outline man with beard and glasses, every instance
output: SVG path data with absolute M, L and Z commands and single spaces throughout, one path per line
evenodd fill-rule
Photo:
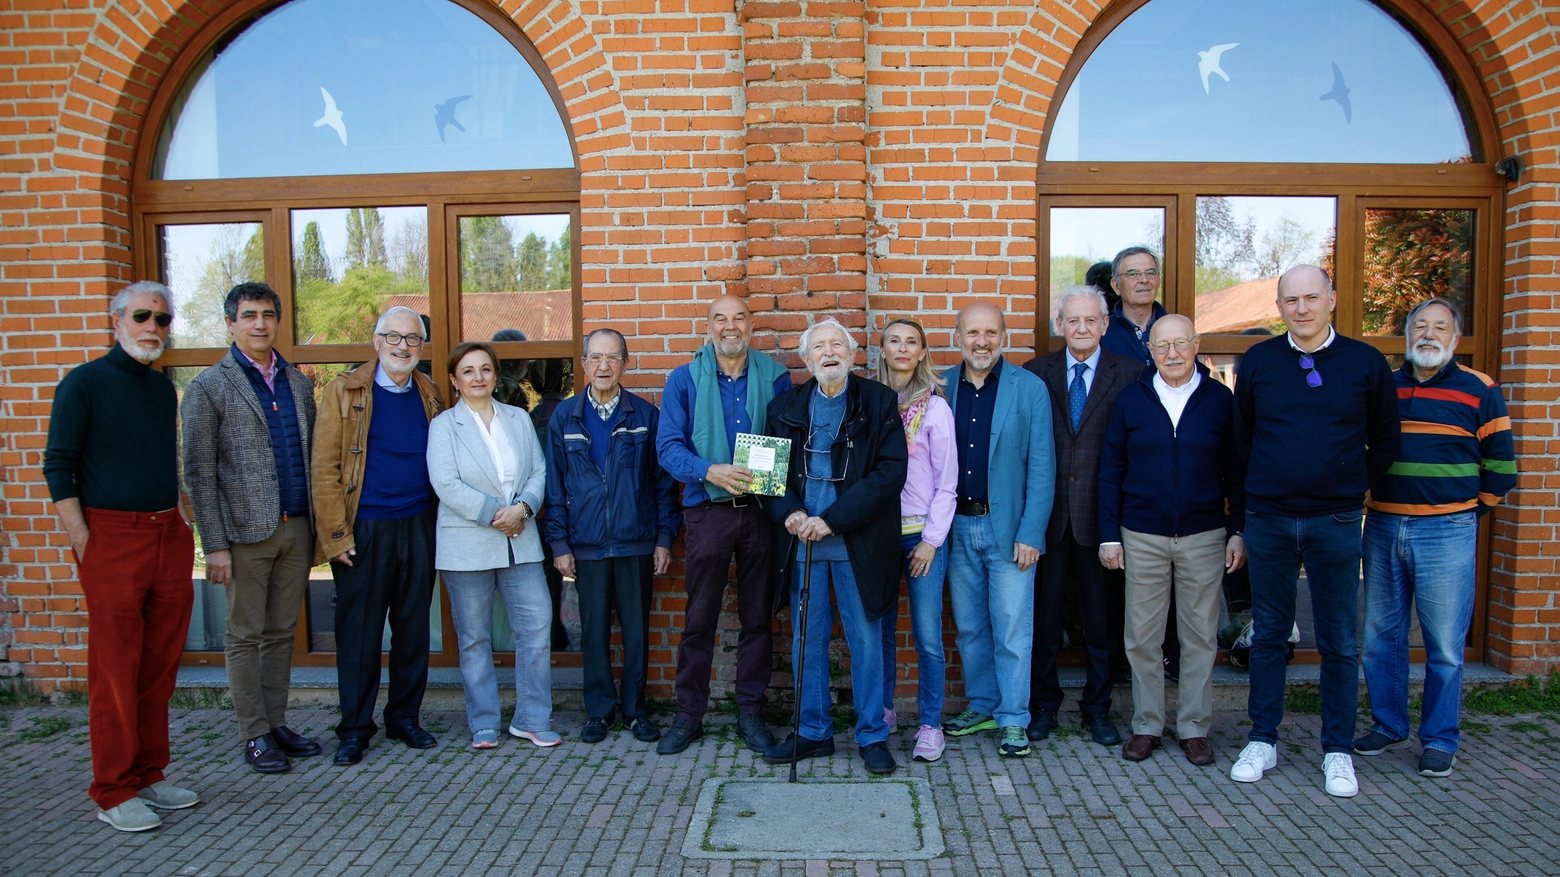
M 682 484 L 687 531 L 684 581 L 687 599 L 675 680 L 678 715 L 656 749 L 662 755 L 678 754 L 703 735 L 703 719 L 708 707 L 715 639 L 732 561 L 735 555 L 739 630 L 735 688 L 739 736 L 751 751 L 763 755 L 775 742 L 760 716 L 772 671 L 773 588 L 771 562 L 773 526 L 763 508 L 762 498 L 751 493 L 752 472 L 732 463 L 738 433 L 764 434 L 769 402 L 792 387 L 788 370 L 769 356 L 750 349 L 752 315 L 744 299 L 723 294 L 710 303 L 706 344 L 695 353 L 692 362 L 671 372 L 662 397 L 661 422 L 656 441 L 660 465 Z
M 332 761 L 342 766 L 359 763 L 378 729 L 372 718 L 380 685 L 381 642 L 387 618 L 391 633 L 388 700 L 383 711 L 386 737 L 416 749 L 434 748 L 438 741 L 418 723 L 426 687 L 430 641 L 429 619 L 434 579 L 436 500 L 427 465 L 429 423 L 441 409 L 437 388 L 417 368 L 427 338 L 419 314 L 406 306 L 386 310 L 377 320 L 373 341 L 377 358 L 335 378 L 323 391 L 312 448 L 311 474 L 317 563 L 329 560 L 336 589 L 335 625 L 341 718 L 336 730 L 340 742 Z
M 1405 320 L 1406 361 L 1395 374 L 1402 435 L 1401 453 L 1369 498 L 1363 543 L 1366 601 L 1363 664 L 1371 701 L 1373 729 L 1352 744 L 1356 755 L 1373 756 L 1408 745 L 1408 638 L 1411 603 L 1416 608 L 1427 658 L 1419 737 L 1422 749 L 1418 770 L 1425 777 L 1450 776 L 1458 747 L 1464 649 L 1474 607 L 1479 517 L 1493 508 L 1516 483 L 1516 463 L 1510 421 L 1498 384 L 1490 377 L 1452 361 L 1462 330 L 1459 308 L 1443 298 L 1433 298 L 1414 306 Z
M 1324 270 L 1304 264 L 1286 271 L 1278 282 L 1276 303 L 1289 331 L 1252 347 L 1244 354 L 1235 388 L 1235 442 L 1247 464 L 1245 541 L 1251 575 L 1254 633 L 1250 654 L 1249 741 L 1229 773 L 1236 782 L 1256 782 L 1278 763 L 1276 745 L 1285 705 L 1287 641 L 1295 622 L 1299 569 L 1304 565 L 1321 668 L 1320 683 L 1324 786 L 1329 796 L 1352 797 L 1358 793 L 1352 758 L 1359 671 L 1356 644 L 1363 508 L 1366 493 L 1381 483 L 1399 450 L 1399 417 L 1391 370 L 1382 354 L 1366 343 L 1339 335 L 1330 324 L 1337 298 Z
M 168 709 L 192 610 L 193 533 L 181 509 L 177 441 L 177 393 L 168 376 L 150 367 L 166 349 L 173 312 L 170 292 L 162 284 L 141 280 L 115 294 L 109 310 L 117 344 L 106 355 L 70 371 L 55 391 L 43 469 L 59 520 L 68 537 L 88 609 L 88 683 L 92 781 L 89 793 L 98 808 L 98 818 L 123 832 L 158 828 L 162 821 L 148 806 L 171 811 L 196 805 L 197 793 L 167 783 L 163 773 L 170 760 Z

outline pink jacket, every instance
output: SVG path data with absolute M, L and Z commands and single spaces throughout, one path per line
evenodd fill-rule
M 901 516 L 923 516 L 927 518 L 921 539 L 935 547 L 941 547 L 947 536 L 955 513 L 958 466 L 953 413 L 947 401 L 935 393 L 931 398 L 909 457 L 906 481 L 901 494 Z

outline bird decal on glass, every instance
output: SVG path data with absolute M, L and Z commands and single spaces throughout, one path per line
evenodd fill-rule
M 346 128 L 343 121 L 343 113 L 338 109 L 335 101 L 331 94 L 322 85 L 320 89 L 325 104 L 325 108 L 323 116 L 314 122 L 314 127 L 328 126 L 334 129 L 338 135 L 343 146 L 347 146 L 348 140 Z
M 1218 44 L 1205 51 L 1196 52 L 1199 58 L 1199 71 L 1204 89 L 1206 94 L 1210 93 L 1209 78 L 1211 74 L 1216 74 L 1226 81 L 1230 82 L 1230 77 L 1220 66 L 1223 53 L 1238 46 L 1238 43 Z
M 1346 122 L 1352 124 L 1352 110 L 1349 96 L 1351 89 L 1347 87 L 1342 73 L 1336 62 L 1332 62 L 1333 82 L 1332 90 L 1320 96 L 1321 101 L 1333 100 L 1339 104 L 1345 116 Z
M 441 142 L 445 142 L 445 127 L 452 125 L 459 131 L 463 133 L 467 130 L 455 119 L 455 109 L 458 104 L 471 98 L 470 94 L 451 98 L 443 102 L 434 105 L 435 113 L 435 122 Z

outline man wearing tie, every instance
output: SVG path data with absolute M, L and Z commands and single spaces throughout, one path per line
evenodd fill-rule
M 1072 286 L 1061 292 L 1055 324 L 1067 347 L 1029 361 L 1024 367 L 1042 379 L 1049 392 L 1052 409 L 1069 415 L 1051 418 L 1058 465 L 1055 498 L 1036 586 L 1028 736 L 1031 741 L 1045 740 L 1056 726 L 1063 695 L 1056 668 L 1066 593 L 1074 587 L 1082 609 L 1087 659 L 1086 683 L 1080 699 L 1082 727 L 1096 743 L 1112 747 L 1122 741 L 1109 716 L 1111 701 L 1111 658 L 1123 631 L 1121 580 L 1113 577 L 1109 589 L 1098 556 L 1098 471 L 1105 433 L 1117 395 L 1144 370 L 1134 359 L 1105 349 L 1100 343 L 1110 319 L 1102 293 L 1090 286 Z

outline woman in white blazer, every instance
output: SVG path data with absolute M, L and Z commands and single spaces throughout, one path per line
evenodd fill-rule
M 427 458 L 430 479 L 439 498 L 435 565 L 448 592 L 457 636 L 473 748 L 495 749 L 499 739 L 500 703 L 492 655 L 492 612 L 495 592 L 502 598 L 514 636 L 517 704 L 508 733 L 542 747 L 558 745 L 560 736 L 551 731 L 550 638 L 552 606 L 542 565 L 543 554 L 534 517 L 545 494 L 545 459 L 527 412 L 492 399 L 498 377 L 496 352 L 486 342 L 458 344 L 449 357 L 448 370 L 458 401 L 430 422 Z

